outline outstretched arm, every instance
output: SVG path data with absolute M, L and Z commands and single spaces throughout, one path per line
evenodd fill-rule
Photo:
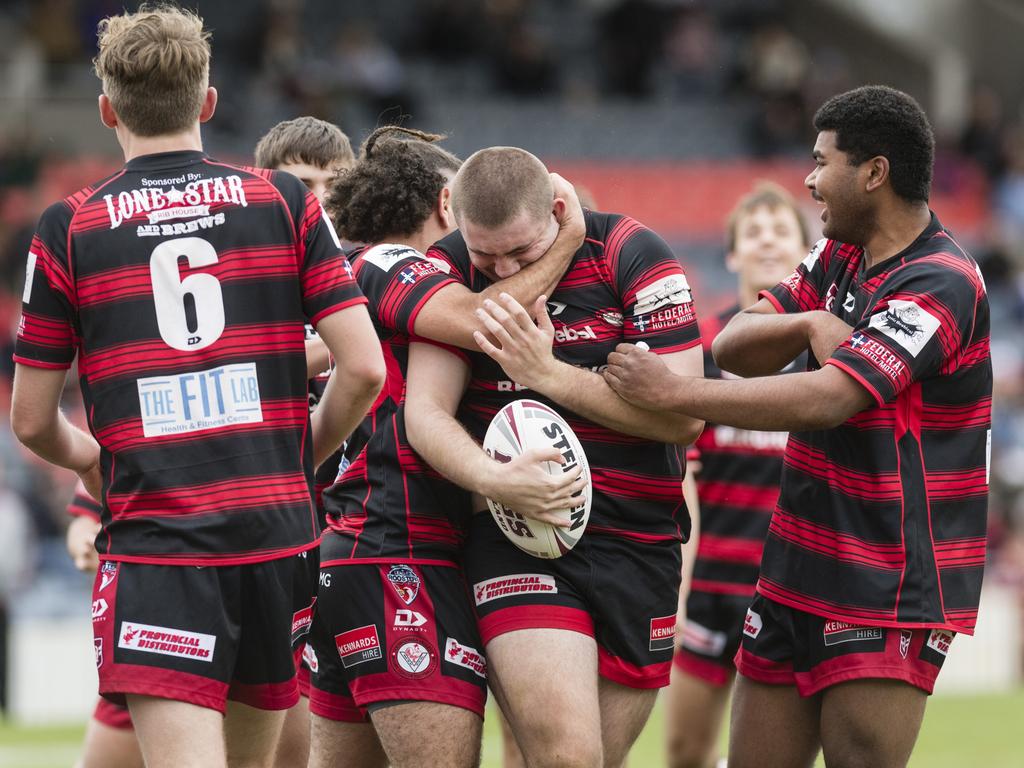
M 568 526 L 569 522 L 553 513 L 577 505 L 578 499 L 573 498 L 586 484 L 577 472 L 558 477 L 550 475 L 541 465 L 547 461 L 564 461 L 557 449 L 532 449 L 504 465 L 488 456 L 455 418 L 457 407 L 469 380 L 469 367 L 451 352 L 430 344 L 414 343 L 410 346 L 405 415 L 407 434 L 410 444 L 434 469 L 459 486 L 505 504 L 520 513 L 555 525 Z
M 684 445 L 693 442 L 703 429 L 703 422 L 681 413 L 668 414 L 655 412 L 626 402 L 611 389 L 600 374 L 572 366 L 555 358 L 552 351 L 554 328 L 547 313 L 544 296 L 540 297 L 533 306 L 534 320 L 513 297 L 502 293 L 498 303 L 488 301 L 478 315 L 497 344 L 493 344 L 481 333 L 476 333 L 476 340 L 482 350 L 498 362 L 514 381 L 537 391 L 585 418 L 621 433 L 667 443 Z M 684 351 L 658 356 L 678 376 L 703 376 L 703 357 L 699 344 Z

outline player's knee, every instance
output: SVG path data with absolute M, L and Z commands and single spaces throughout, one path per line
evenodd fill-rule
M 563 744 L 553 746 L 550 750 L 527 761 L 531 768 L 603 768 L 603 756 L 600 744 L 588 744 L 581 741 L 571 741 Z
M 823 747 L 823 755 L 828 768 L 898 768 L 906 764 L 906 760 L 896 755 L 880 734 L 875 734 L 853 727 L 847 727 L 843 733 L 824 740 Z
M 711 764 L 715 743 L 705 732 L 694 731 L 684 734 L 674 734 L 669 737 L 667 744 L 667 761 L 670 768 L 704 768 Z

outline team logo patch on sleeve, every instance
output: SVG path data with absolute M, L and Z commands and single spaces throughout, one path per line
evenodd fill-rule
M 674 614 L 669 616 L 652 618 L 650 621 L 649 651 L 657 651 L 670 650 L 674 648 L 676 618 Z
M 364 252 L 359 258 L 385 272 L 389 272 L 394 266 L 407 259 L 414 258 L 424 258 L 420 252 L 410 247 L 398 245 L 379 245 Z
M 871 316 L 869 326 L 890 337 L 916 358 L 941 325 L 939 319 L 912 301 L 892 299 L 886 309 Z
M 686 277 L 681 274 L 675 274 L 658 280 L 637 292 L 633 315 L 638 316 L 647 314 L 667 305 L 679 305 L 688 304 L 692 302 L 691 292 Z
M 463 645 L 454 638 L 449 637 L 446 644 L 445 655 L 445 661 L 449 663 L 469 669 L 481 678 L 486 678 L 486 662 L 483 656 L 474 648 Z
M 344 667 L 348 668 L 365 662 L 382 659 L 382 654 L 379 640 L 375 624 L 367 625 L 335 635 L 335 644 Z
M 544 574 L 512 574 L 507 576 L 494 578 L 474 584 L 474 597 L 476 605 L 481 605 L 496 599 L 526 594 L 554 594 L 558 592 L 554 577 Z
M 421 580 L 417 573 L 407 565 L 391 565 L 387 576 L 388 580 L 401 600 L 407 605 L 411 604 L 416 598 L 420 588 Z
M 122 622 L 118 645 L 119 648 L 184 658 L 207 662 L 212 662 L 217 638 L 213 635 L 139 623 Z
M 829 620 L 824 623 L 823 632 L 823 641 L 825 646 L 834 646 L 842 643 L 883 639 L 884 630 L 878 627 L 869 627 L 853 625 L 840 621 Z

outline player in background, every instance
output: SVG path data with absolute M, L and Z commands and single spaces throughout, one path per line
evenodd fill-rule
M 276 124 L 259 141 L 255 150 L 255 162 L 258 167 L 288 172 L 298 177 L 323 204 L 330 180 L 340 171 L 350 169 L 356 162 L 348 136 L 337 125 L 309 116 L 303 116 Z M 306 768 L 309 756 L 310 724 L 308 711 L 309 679 L 306 644 L 317 589 L 319 569 L 318 550 L 314 549 L 298 554 L 303 559 L 305 579 L 296 579 L 293 625 L 298 687 L 302 700 L 287 713 L 277 749 L 276 768 Z M 305 344 L 309 379 L 309 405 L 312 412 L 322 396 L 330 375 L 330 361 L 326 346 L 311 325 L 307 323 Z M 315 494 L 321 530 L 326 526 L 321 494 L 336 479 L 343 454 L 341 448 L 316 469 Z
M 625 344 L 609 360 L 606 378 L 629 401 L 668 413 L 683 413 L 743 429 L 790 430 L 779 500 L 770 524 L 755 597 L 745 620 L 731 724 L 730 768 L 811 765 L 820 748 L 828 765 L 903 766 L 911 755 L 930 692 L 956 632 L 974 632 L 985 558 L 991 394 L 988 303 L 980 270 L 928 208 L 935 140 L 925 114 L 911 96 L 883 86 L 865 86 L 831 98 L 816 112 L 815 166 L 805 183 L 822 207 L 823 237 L 797 270 L 729 322 L 712 347 L 721 368 L 753 379 L 718 381 L 677 377 L 650 354 Z M 813 355 L 807 372 L 769 376 L 805 349 Z
M 478 445 L 498 408 L 527 395 L 552 404 L 569 422 L 585 448 L 593 477 L 594 501 L 587 533 L 571 553 L 552 561 L 525 555 L 503 536 L 488 513 L 475 515 L 463 556 L 487 653 L 491 686 L 529 765 L 620 765 L 648 716 L 659 688 L 669 683 L 680 569 L 680 545 L 690 526 L 681 493 L 682 463 L 679 448 L 695 439 L 703 424 L 634 408 L 615 395 L 598 374 L 609 351 L 623 339 L 645 339 L 677 372 L 701 374 L 699 334 L 682 264 L 655 233 L 627 217 L 586 211 L 587 238 L 548 300 L 529 304 L 540 328 L 511 295 L 485 302 L 480 320 L 502 348 L 496 349 L 478 332 L 474 338 L 502 364 L 479 352 L 462 356 L 433 345 L 414 344 L 410 353 L 407 423 L 412 446 L 443 475 L 478 495 L 474 509 L 485 509 L 481 496 L 495 498 L 497 487 L 488 480 L 497 465 Z M 538 259 L 554 235 L 548 207 L 551 193 L 546 169 L 536 157 L 518 148 L 497 147 L 479 151 L 465 162 L 454 183 L 453 202 L 460 230 L 436 244 L 429 254 L 449 262 L 452 274 L 478 290 Z M 496 498 L 524 514 L 532 503 L 519 493 Z
M 315 546 L 318 533 L 312 495 L 313 471 L 357 425 L 382 384 L 385 366 L 366 309 L 329 221 L 314 196 L 291 175 L 225 165 L 202 154 L 200 124 L 213 116 L 218 93 L 209 86 L 209 42 L 199 17 L 174 7 L 145 8 L 101 21 L 96 69 L 104 87 L 98 106 L 103 123 L 114 130 L 127 161 L 122 171 L 53 205 L 42 215 L 31 247 L 16 349 L 12 425 L 17 438 L 44 459 L 76 472 L 103 506 L 97 546 L 101 565 L 92 594 L 108 608 L 92 622 L 101 695 L 128 702 L 147 767 L 270 766 L 285 710 L 298 701 L 291 638 L 295 554 Z M 338 364 L 315 416 L 308 415 L 303 319 L 313 321 Z M 73 428 L 58 410 L 66 371 L 76 356 L 92 435 Z
M 735 671 L 733 659 L 739 647 L 745 614 L 753 594 L 768 526 L 778 495 L 786 433 L 744 430 L 708 423 L 694 446 L 686 469 L 695 471 L 699 505 L 700 531 L 673 671 L 666 703 L 666 730 L 669 765 L 678 768 L 706 768 L 715 765 L 718 735 Z M 755 304 L 760 291 L 772 288 L 794 271 L 809 250 L 807 223 L 788 192 L 773 184 L 763 181 L 739 200 L 727 220 L 725 265 L 737 278 L 737 302 L 703 325 L 705 377 L 723 378 L 711 354 L 711 344 L 720 329 L 742 308 Z M 800 359 L 785 370 L 803 370 Z
M 81 755 L 74 768 L 143 768 L 143 759 L 127 707 L 115 704 L 101 697 L 87 726 Z M 101 529 L 100 516 L 101 506 L 88 494 L 80 480 L 73 497 L 66 510 L 71 517 L 66 534 L 66 547 L 76 568 L 81 571 L 95 574 L 100 566 L 94 540 Z M 93 604 L 93 615 L 106 612 L 109 608 L 104 600 Z
M 458 555 L 470 509 L 467 497 L 433 475 L 408 446 L 405 435 L 404 386 L 409 343 L 413 336 L 464 346 L 471 345 L 478 322 L 473 311 L 498 290 L 478 295 L 447 275 L 445 264 L 424 255 L 433 242 L 454 229 L 449 186 L 462 162 L 437 144 L 441 136 L 395 127 L 383 127 L 366 139 L 357 166 L 335 179 L 327 203 L 342 237 L 367 244 L 352 255 L 356 278 L 369 301 L 374 324 L 388 362 L 388 381 L 372 412 L 350 440 L 345 454 L 352 462 L 325 496 L 329 528 L 322 537 L 320 586 L 310 642 L 313 648 L 312 733 L 311 766 L 477 766 L 487 672 Z M 534 267 L 509 280 L 503 288 L 530 302 L 556 282 L 584 238 L 583 218 L 571 186 L 557 177 L 547 205 L 557 207 L 550 253 Z M 536 463 L 547 456 L 525 456 L 503 470 L 548 502 L 569 493 Z

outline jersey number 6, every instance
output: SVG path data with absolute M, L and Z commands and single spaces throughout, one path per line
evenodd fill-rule
M 218 256 L 213 246 L 201 238 L 187 237 L 174 239 L 161 243 L 153 250 L 150 261 L 151 279 L 158 326 L 161 337 L 172 348 L 184 351 L 197 351 L 214 343 L 224 331 L 225 321 L 221 284 L 214 275 L 203 273 L 192 274 L 182 280 L 180 274 L 179 259 L 185 258 L 190 270 L 218 263 Z

